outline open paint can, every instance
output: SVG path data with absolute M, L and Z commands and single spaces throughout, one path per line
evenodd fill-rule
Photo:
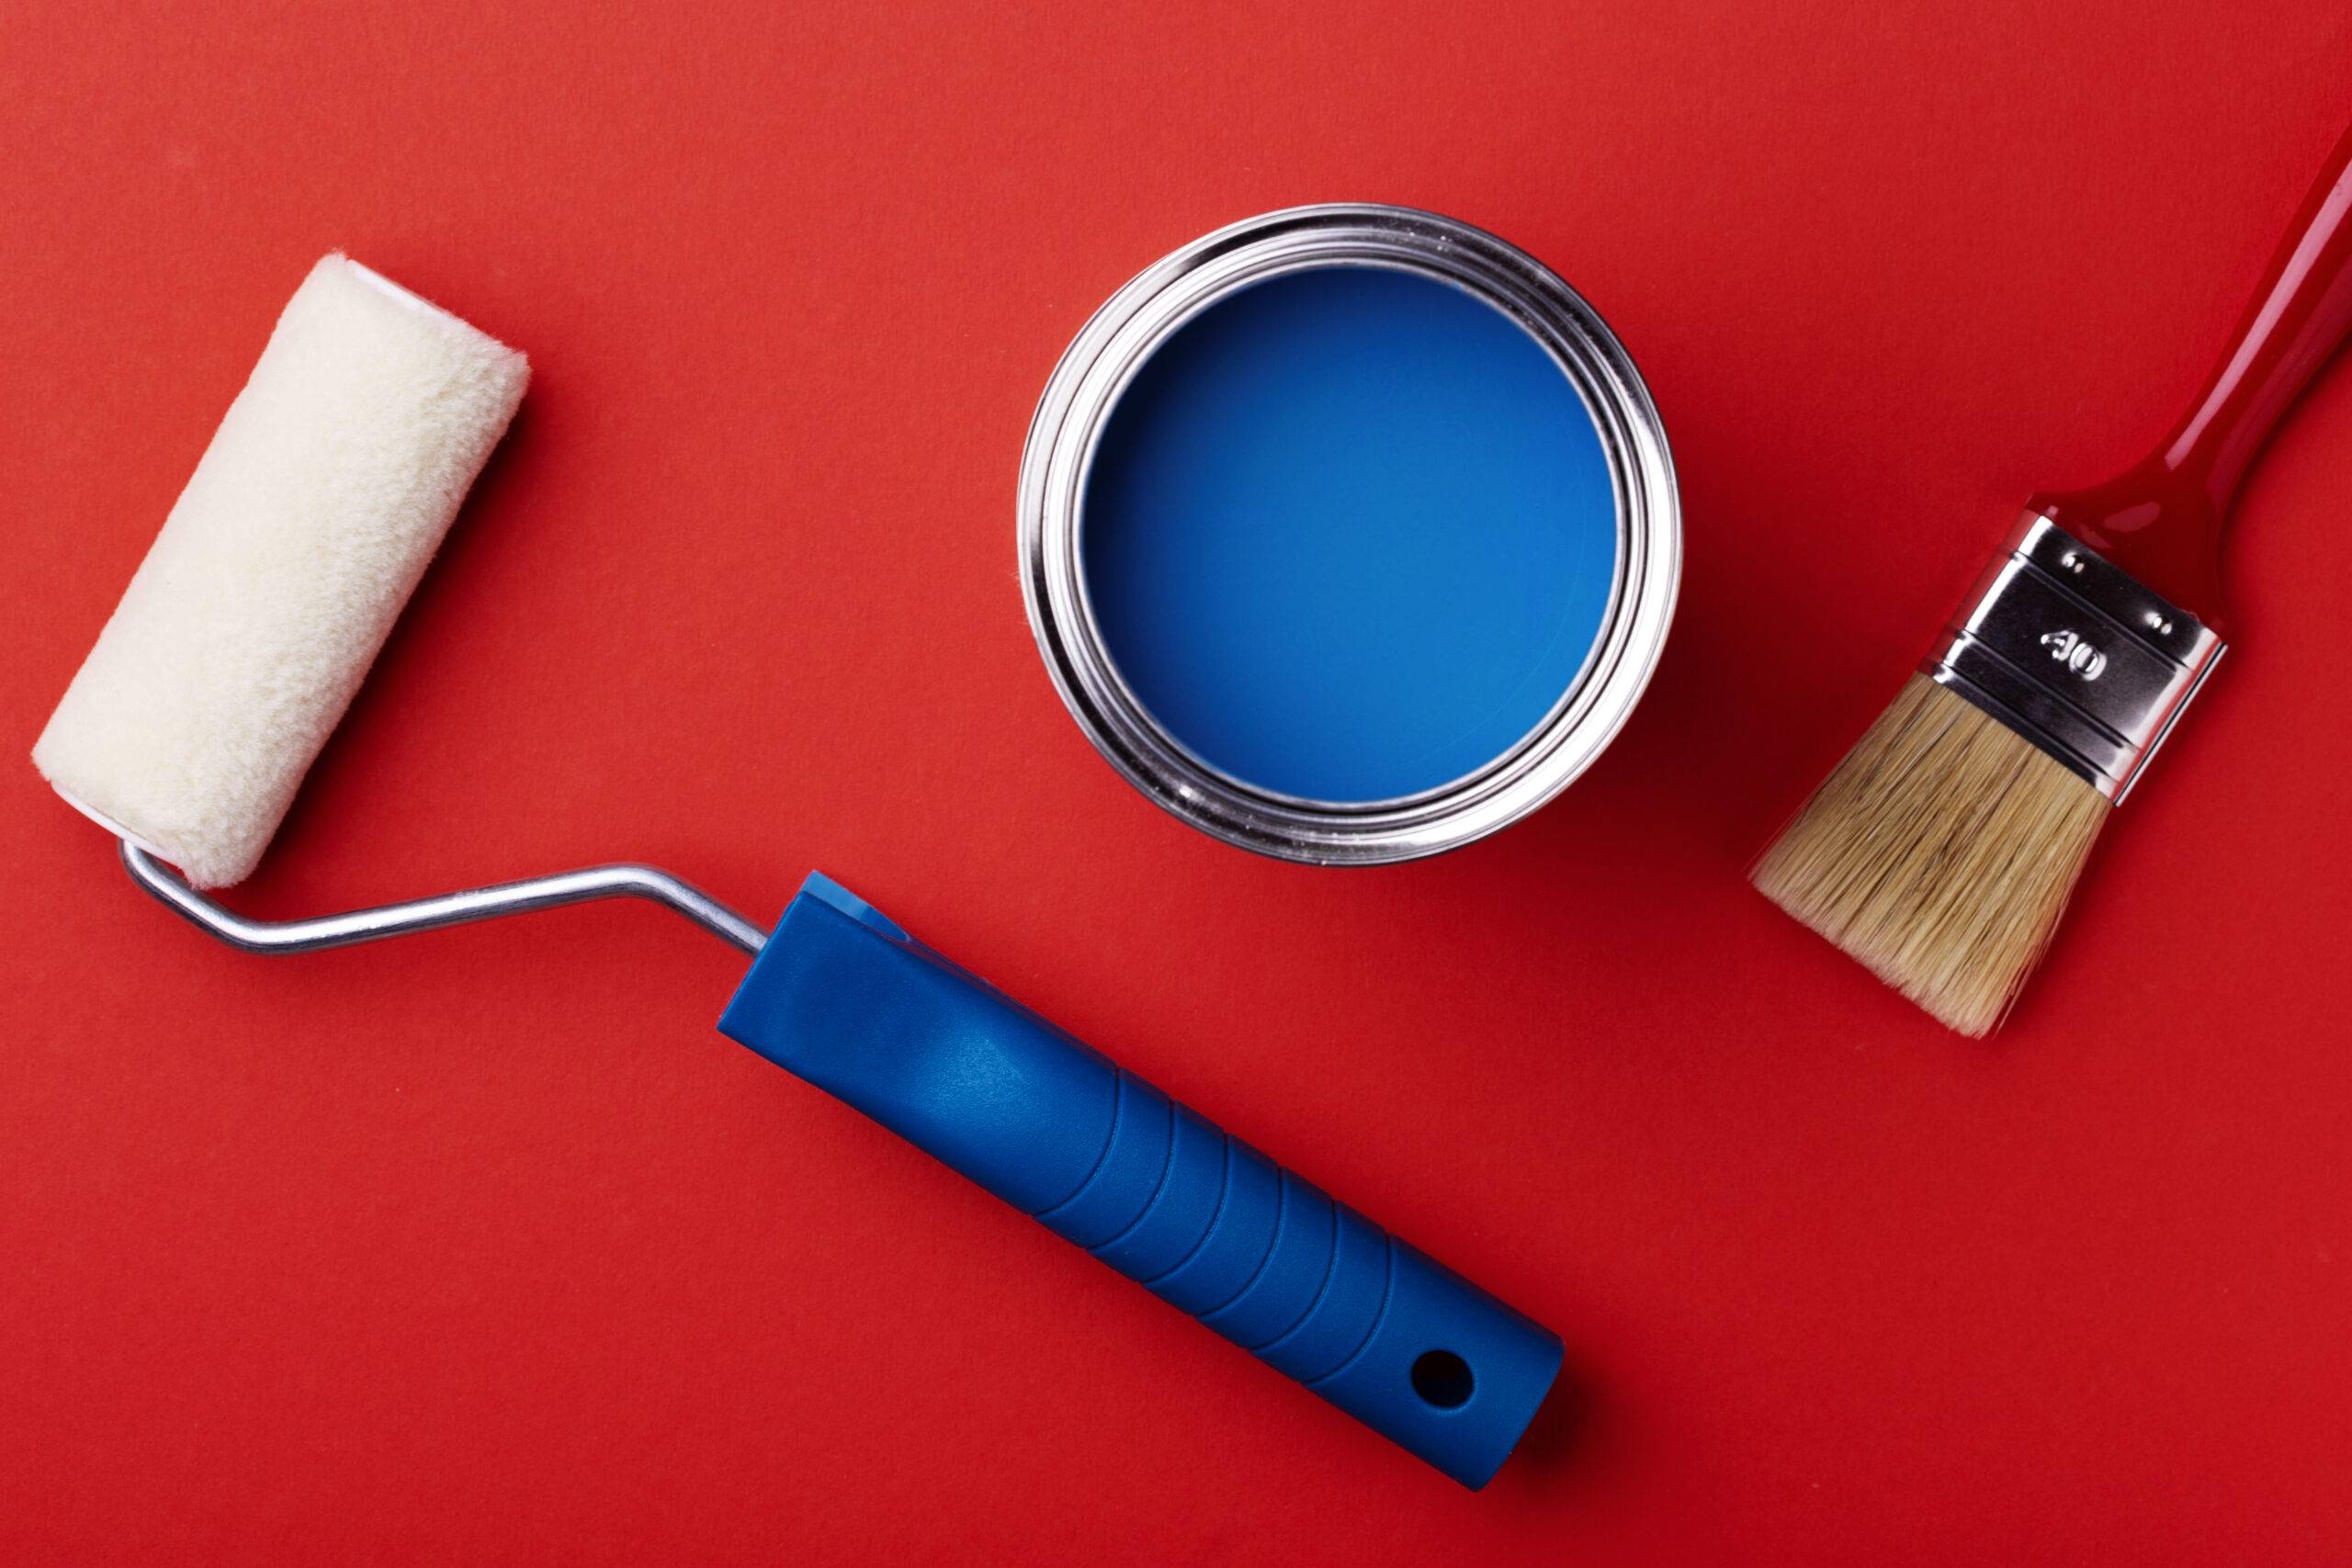
M 1021 570 L 1027 609 L 1053 682 L 1094 747 L 1135 786 L 1172 814 L 1219 839 L 1273 856 L 1322 864 L 1396 862 L 1451 850 L 1528 815 L 1581 774 L 1624 723 L 1660 657 L 1679 579 L 1680 524 L 1672 463 L 1655 406 L 1622 344 L 1580 297 L 1533 258 L 1477 228 L 1420 210 L 1352 203 L 1287 209 L 1236 223 L 1164 257 L 1117 292 L 1075 338 L 1048 382 L 1027 438 L 1019 488 Z

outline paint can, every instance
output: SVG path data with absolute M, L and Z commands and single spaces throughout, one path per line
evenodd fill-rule
M 1095 748 L 1136 789 L 1181 820 L 1241 848 L 1311 864 L 1366 864 L 1416 859 L 1461 846 L 1522 818 L 1574 782 L 1624 725 L 1660 657 L 1679 580 L 1680 521 L 1672 461 L 1655 405 L 1623 344 L 1580 296 L 1530 255 L 1476 227 L 1417 209 L 1350 203 L 1284 209 L 1230 225 L 1158 261 L 1109 299 L 1069 346 L 1045 389 L 1025 446 L 1018 492 L 1021 581 L 1044 661 L 1067 706 Z

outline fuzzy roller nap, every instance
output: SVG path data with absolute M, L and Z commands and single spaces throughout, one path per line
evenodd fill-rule
M 250 874 L 518 404 L 529 378 L 526 356 L 338 254 L 321 259 L 286 307 L 262 355 L 32 752 L 37 767 L 62 796 L 112 829 L 178 865 L 197 887 L 229 886 Z

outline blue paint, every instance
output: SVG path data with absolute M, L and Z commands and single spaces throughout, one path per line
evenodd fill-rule
M 1615 497 L 1599 435 L 1577 393 L 1542 346 L 1497 310 L 1433 278 L 1385 269 L 1334 267 L 1285 275 L 1224 299 L 1179 331 L 1141 369 L 1109 417 L 1085 494 L 1080 549 L 1093 614 L 1115 666 L 1157 722 L 1205 763 L 1248 784 L 1316 801 L 1366 802 L 1419 794 L 1480 770 L 1537 728 L 1576 680 L 1605 617 L 1617 553 Z

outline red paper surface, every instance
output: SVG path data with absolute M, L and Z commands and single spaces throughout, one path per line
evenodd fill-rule
M 2352 17 L 2340 2 L 1331 6 L 85 6 L 0 8 L 0 460 L 8 480 L 0 738 L 21 759 L 310 263 L 337 245 L 531 353 L 526 410 L 241 908 L 288 915 L 616 857 L 664 863 L 765 917 L 819 864 L 938 946 L 1557 1328 L 1568 1382 L 1488 1491 L 1468 1495 L 905 1146 L 711 1032 L 740 963 L 682 921 L 616 905 L 295 961 L 239 956 L 154 908 L 22 761 L 1 767 L 0 1558 L 11 1562 L 2335 1562 L 2352 1558 L 2352 1069 L 2346 1026 L 2352 372 L 2323 380 L 2243 500 L 2233 565 L 2239 647 L 2115 825 L 2041 982 L 1992 1044 L 1948 1036 L 1747 890 L 1742 865 L 1892 691 L 2032 488 L 2089 482 L 2136 456 L 2192 389 L 2346 114 Z M 1534 820 L 1443 861 L 1353 874 L 1262 862 L 1182 829 L 1118 781 L 1068 721 L 1033 651 L 1013 573 L 1012 479 L 1032 399 L 1085 314 L 1141 265 L 1216 225 L 1279 204 L 1358 197 L 1427 206 L 1486 225 L 1552 263 L 1611 320 L 1650 378 L 1682 466 L 1689 561 L 1673 642 L 1635 720 L 1587 779 Z

